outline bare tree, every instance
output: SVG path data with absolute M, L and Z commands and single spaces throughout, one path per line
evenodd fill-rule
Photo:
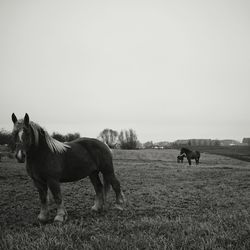
M 74 140 L 80 138 L 80 133 L 67 133 L 69 134 L 65 135 L 65 141 L 69 142 Z
M 1 129 L 0 132 L 0 145 L 8 144 L 12 143 L 11 142 L 12 137 L 11 139 L 11 133 L 3 129 Z
M 144 148 L 148 149 L 152 149 L 154 145 L 153 141 L 150 141 L 146 142 L 143 144 Z
M 65 136 L 57 132 L 53 132 L 51 136 L 55 139 L 61 142 L 64 142 L 65 140 Z
M 122 130 L 119 135 L 119 139 L 121 146 L 122 149 L 136 149 L 137 147 L 138 142 L 136 132 L 134 130 L 130 129 L 128 130 Z
M 114 148 L 116 146 L 118 138 L 118 132 L 114 130 L 106 128 L 107 129 L 105 129 L 99 134 L 98 138 L 102 141 L 106 143 L 110 148 Z
M 69 142 L 74 140 L 80 138 L 80 134 L 78 133 L 69 133 L 65 135 L 63 135 L 57 132 L 53 132 L 52 135 L 52 137 L 59 141 L 64 142 Z

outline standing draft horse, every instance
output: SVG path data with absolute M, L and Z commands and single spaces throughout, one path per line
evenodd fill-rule
M 200 164 L 199 163 L 200 156 L 200 152 L 198 151 L 192 151 L 186 148 L 181 148 L 180 155 L 181 156 L 186 157 L 188 161 L 189 165 L 191 165 L 191 159 L 195 159 L 196 165 Z
M 89 176 L 90 180 L 94 187 L 96 193 L 94 206 L 92 208 L 93 211 L 98 211 L 102 209 L 106 201 L 106 197 L 111 184 L 116 194 L 116 207 L 122 209 L 121 205 L 126 201 L 121 189 L 120 183 L 115 175 L 114 170 L 111 151 L 105 144 L 96 139 L 86 138 L 80 138 L 71 142 L 65 143 L 60 142 L 51 137 L 45 130 L 35 123 L 30 120 L 27 113 L 23 119 L 18 120 L 13 112 L 12 119 L 14 124 L 13 133 L 12 131 L 16 146 L 15 153 L 16 158 L 20 162 L 26 161 L 26 169 L 28 174 L 32 179 L 39 193 L 41 208 L 37 219 L 41 222 L 46 222 L 48 219 L 48 202 L 47 195 L 48 189 L 51 191 L 57 207 L 57 213 L 54 219 L 55 222 L 64 222 L 67 218 L 67 214 L 62 197 L 60 185 L 61 182 L 69 182 L 76 181 Z M 103 185 L 100 179 L 99 172 L 103 174 Z

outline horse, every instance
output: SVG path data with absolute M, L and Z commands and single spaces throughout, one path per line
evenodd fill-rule
M 200 156 L 200 152 L 198 151 L 192 151 L 186 148 L 181 148 L 180 153 L 180 155 L 183 155 L 183 153 L 186 157 L 188 161 L 189 165 L 191 165 L 191 159 L 195 159 L 196 165 L 200 164 L 199 163 Z
M 114 172 L 113 159 L 112 153 L 108 146 L 96 139 L 92 138 L 80 138 L 73 141 L 64 143 L 58 141 L 50 136 L 46 130 L 39 125 L 31 121 L 27 112 L 23 119 L 18 120 L 13 112 L 12 119 L 14 125 L 12 133 L 15 144 L 15 156 L 19 162 L 26 163 L 26 169 L 28 174 L 31 178 L 39 194 L 40 200 L 40 212 L 38 215 L 39 222 L 44 223 L 48 220 L 48 189 L 52 194 L 57 207 L 57 212 L 54 221 L 61 223 L 67 220 L 68 215 L 64 205 L 60 185 L 63 182 L 73 182 L 84 178 L 89 177 L 95 191 L 95 199 L 94 204 L 91 209 L 96 212 L 102 210 L 106 201 L 107 194 L 111 185 L 116 195 L 116 207 L 121 210 L 126 198 L 121 190 L 121 186 Z M 100 179 L 99 173 L 103 174 L 103 184 Z
M 177 163 L 183 163 L 183 159 L 186 157 L 185 154 L 181 154 L 183 155 L 178 155 L 177 158 Z

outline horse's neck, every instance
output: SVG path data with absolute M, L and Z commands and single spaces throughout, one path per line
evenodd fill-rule
M 40 136 L 39 137 L 38 143 L 35 142 L 35 140 L 26 152 L 27 158 L 30 159 L 34 158 L 38 158 L 38 156 L 41 156 L 45 154 L 48 155 L 50 152 L 50 150 L 45 140 L 45 139 Z

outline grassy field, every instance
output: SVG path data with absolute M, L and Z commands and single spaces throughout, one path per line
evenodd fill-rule
M 214 154 L 226 156 L 237 159 L 250 162 L 250 146 L 209 146 L 202 146 L 198 147 L 192 147 L 193 150 L 199 150 L 200 152 L 204 152 Z
M 32 182 L 26 174 L 25 165 L 16 163 L 12 160 L 5 160 L 0 165 L 0 249 L 123 249 L 250 249 L 250 163 L 217 155 L 202 153 L 201 164 L 197 166 L 193 165 L 189 167 L 186 161 L 182 165 L 175 162 L 179 151 L 171 149 L 163 150 L 114 151 L 114 162 L 117 175 L 120 180 L 127 199 L 127 203 L 123 211 L 114 210 L 114 192 L 110 193 L 108 200 L 108 210 L 97 214 L 90 211 L 94 198 L 94 192 L 89 180 L 85 179 L 75 183 L 62 184 L 65 202 L 69 215 L 69 219 L 64 225 L 54 225 L 52 221 L 55 214 L 55 206 L 51 205 L 51 221 L 46 225 L 42 226 L 38 224 L 36 218 L 39 211 L 39 205 L 38 196 Z

